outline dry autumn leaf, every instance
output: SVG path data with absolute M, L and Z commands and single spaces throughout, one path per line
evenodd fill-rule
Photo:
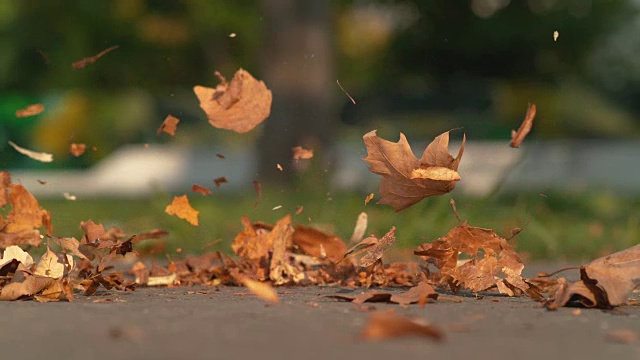
M 370 194 L 366 196 L 364 203 L 365 206 L 373 199 L 375 195 L 373 194 L 375 193 L 370 193 Z
M 42 256 L 35 269 L 34 275 L 53 278 L 56 279 L 60 279 L 73 269 L 75 265 L 71 255 L 66 255 L 66 258 L 62 255 L 57 254 L 47 247 L 47 252 Z
M 374 130 L 364 135 L 363 139 L 367 149 L 368 155 L 364 160 L 370 164 L 369 171 L 382 176 L 379 189 L 379 193 L 382 198 L 378 203 L 392 206 L 396 211 L 400 211 L 418 202 L 426 197 L 445 194 L 452 191 L 460 178 L 457 171 L 464 149 L 466 136 L 463 137 L 462 144 L 455 159 L 448 152 L 449 132 L 445 132 L 437 137 L 428 145 L 420 159 L 416 158 L 404 134 L 400 133 L 400 140 L 396 143 L 379 138 Z
M 199 185 L 198 184 L 194 184 L 191 189 L 192 192 L 197 192 L 204 196 L 211 195 L 213 192 L 207 188 Z
M 33 258 L 26 252 L 16 245 L 13 245 L 6 248 L 3 253 L 2 257 L 0 259 L 0 270 L 6 265 L 11 262 L 15 261 L 22 264 L 26 268 L 30 268 L 34 263 Z M 0 275 L 3 275 L 0 271 Z
M 1 171 L 0 174 L 0 207 L 4 207 L 5 205 L 9 203 L 9 189 L 11 182 L 11 176 L 9 172 L 5 171 Z
M 224 183 L 228 183 L 228 179 L 227 181 L 226 177 L 219 177 L 215 179 L 214 178 L 214 182 L 217 189 L 218 188 Z
M 16 112 L 16 117 L 20 118 L 24 117 L 28 117 L 37 115 L 44 111 L 44 105 L 40 104 L 33 104 L 28 106 L 24 109 L 18 110 Z
M 334 235 L 330 235 L 313 228 L 301 225 L 297 225 L 293 234 L 293 243 L 304 253 L 321 259 L 325 258 L 332 262 L 336 263 L 343 259 L 347 249 L 346 244 L 338 237 Z
M 358 216 L 354 230 L 349 243 L 353 245 L 359 242 L 363 239 L 365 233 L 368 225 L 368 216 L 366 212 L 362 212 Z
M 179 124 L 180 120 L 175 117 L 171 115 L 169 115 L 165 118 L 164 122 L 161 125 L 157 130 L 157 135 L 158 135 L 162 132 L 164 132 L 174 137 L 177 126 Z
M 405 306 L 411 304 L 425 304 L 429 299 L 437 300 L 438 294 L 432 286 L 423 281 L 403 293 L 395 294 L 389 292 L 377 291 L 371 291 L 358 295 L 354 297 L 342 295 L 329 295 L 325 297 L 352 302 L 356 304 L 381 302 L 397 304 Z
M 85 58 L 76 62 L 72 63 L 72 67 L 75 69 L 80 69 L 85 67 L 86 65 L 94 63 L 102 57 L 108 53 L 119 48 L 119 46 L 118 45 L 107 48 L 96 55 L 94 56 Z
M 398 315 L 392 312 L 381 312 L 372 314 L 361 333 L 361 338 L 365 340 L 376 341 L 383 340 L 389 338 L 408 336 L 412 335 L 426 337 L 438 341 L 444 340 L 444 335 L 441 330 L 431 325 L 419 323 L 412 319 Z
M 243 69 L 239 69 L 235 74 L 232 80 L 228 84 L 224 77 L 216 72 L 222 83 L 215 88 L 195 86 L 194 91 L 200 102 L 200 106 L 207 115 L 210 123 L 215 127 L 234 131 L 240 133 L 248 132 L 264 121 L 270 114 L 272 99 L 272 94 L 263 81 L 256 80 L 253 76 Z
M 511 135 L 512 139 L 509 145 L 514 148 L 518 148 L 521 144 L 532 128 L 534 119 L 536 114 L 536 108 L 535 104 L 529 104 L 525 117 L 521 125 L 517 131 L 512 131 Z
M 78 157 L 85 153 L 86 148 L 86 144 L 80 143 L 74 143 L 70 144 L 70 152 L 73 156 Z
M 242 277 L 239 281 L 251 292 L 263 300 L 272 303 L 279 303 L 280 301 L 277 293 L 273 287 L 267 283 L 254 280 L 247 277 Z
M 171 204 L 167 205 L 165 212 L 170 215 L 175 215 L 182 219 L 186 220 L 191 224 L 195 226 L 199 225 L 198 221 L 198 217 L 199 211 L 192 208 L 189 202 L 187 195 L 181 196 L 175 196 Z
M 296 160 L 301 160 L 310 159 L 314 157 L 313 149 L 306 149 L 300 146 L 296 146 L 292 148 L 293 155 L 293 159 Z
M 392 227 L 382 238 L 378 239 L 373 236 L 366 238 L 354 246 L 346 252 L 345 257 L 356 256 L 362 253 L 365 253 L 358 261 L 358 266 L 367 267 L 373 265 L 379 260 L 380 260 L 384 253 L 393 242 L 395 242 L 395 232 L 396 228 Z M 360 249 L 356 248 L 360 247 Z
M 48 153 L 41 152 L 37 152 L 23 148 L 17 145 L 11 141 L 8 141 L 8 144 L 12 146 L 16 151 L 33 159 L 38 161 L 47 163 L 53 161 L 53 155 Z

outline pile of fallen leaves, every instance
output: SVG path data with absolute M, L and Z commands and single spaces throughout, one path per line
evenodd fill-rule
M 396 240 L 394 227 L 381 237 L 372 235 L 365 237 L 368 217 L 364 212 L 358 217 L 349 246 L 339 237 L 308 226 L 293 223 L 289 214 L 274 224 L 255 222 L 246 217 L 241 218 L 242 229 L 231 243 L 235 257 L 218 251 L 169 262 L 166 267 L 137 260 L 133 245 L 148 239 L 157 239 L 168 234 L 158 229 L 146 233 L 129 236 L 116 227 L 108 229 L 90 220 L 80 224 L 85 235 L 80 239 L 54 237 L 50 215 L 21 184 L 12 184 L 9 172 L 0 172 L 0 247 L 4 250 L 0 259 L 0 300 L 73 301 L 75 293 L 90 295 L 102 287 L 108 290 L 133 290 L 138 286 L 229 285 L 246 287 L 268 302 L 280 301 L 272 286 L 290 286 L 409 287 L 404 294 L 373 290 L 354 297 L 333 294 L 330 298 L 357 303 L 385 302 L 403 305 L 427 303 L 444 299 L 443 290 L 458 293 L 494 292 L 510 296 L 526 295 L 552 309 L 569 305 L 609 308 L 629 303 L 629 295 L 640 283 L 640 245 L 596 260 L 580 268 L 581 280 L 574 283 L 546 274 L 533 278 L 522 278 L 524 263 L 509 241 L 521 230 L 516 228 L 508 239 L 500 236 L 494 230 L 472 226 L 460 219 L 452 201 L 459 224 L 442 237 L 419 246 L 414 252 L 422 261 L 383 263 L 384 254 Z M 416 158 L 403 133 L 397 143 L 378 138 L 374 129 L 363 137 L 368 153 L 366 158 L 370 171 L 381 176 L 378 201 L 401 212 L 427 197 L 450 193 L 461 178 L 458 170 L 464 151 L 466 134 L 455 157 L 449 153 L 449 131 L 437 136 L 425 149 L 420 159 Z M 213 88 L 197 86 L 193 90 L 212 126 L 241 133 L 251 131 L 270 115 L 272 95 L 266 84 L 240 68 L 229 82 L 217 72 L 220 84 Z M 393 333 L 416 332 L 439 339 L 442 335 L 429 326 L 387 314 L 380 314 L 372 318 L 363 337 L 373 339 Z M 175 197 L 164 211 L 198 226 L 199 211 L 192 208 L 187 195 Z M 531 129 L 536 111 L 535 105 L 530 105 L 522 125 L 512 133 L 511 147 L 519 147 Z M 156 132 L 175 136 L 180 119 L 168 115 Z M 51 154 L 34 152 L 9 142 L 18 152 L 37 160 L 47 162 L 54 161 Z M 313 159 L 313 150 L 297 146 L 292 149 L 292 162 Z M 96 55 L 72 64 L 75 69 L 82 69 L 118 47 L 114 46 Z M 39 247 L 46 238 L 46 251 L 37 262 L 24 249 Z M 43 106 L 36 104 L 17 112 L 16 116 L 33 116 L 45 110 Z M 69 144 L 73 156 L 82 156 L 86 144 Z M 208 187 L 195 184 L 191 190 L 205 196 L 213 193 Z M 262 185 L 255 179 L 256 205 L 261 200 Z M 133 266 L 125 266 L 120 260 L 126 257 L 135 260 Z M 214 180 L 216 188 L 228 181 L 221 177 Z M 365 199 L 365 206 L 375 195 L 371 194 Z

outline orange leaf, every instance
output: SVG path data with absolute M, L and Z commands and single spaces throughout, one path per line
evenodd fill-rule
M 400 211 L 418 202 L 426 197 L 445 194 L 453 190 L 459 177 L 457 171 L 464 149 L 466 135 L 455 159 L 448 152 L 449 132 L 445 132 L 437 137 L 428 145 L 420 159 L 415 157 L 404 134 L 400 133 L 400 140 L 395 143 L 379 138 L 374 130 L 364 135 L 363 139 L 367 148 L 368 156 L 363 160 L 369 163 L 369 171 L 382 176 L 379 189 L 379 193 L 382 198 L 379 203 L 392 206 L 396 211 Z
M 362 332 L 361 337 L 366 340 L 377 341 L 389 338 L 413 335 L 427 337 L 438 341 L 443 340 L 444 336 L 441 330 L 433 326 L 425 324 L 421 324 L 409 318 L 403 316 L 397 315 L 392 312 L 382 312 L 371 315 L 368 322 Z
M 215 88 L 195 86 L 194 91 L 200 102 L 200 106 L 207 115 L 211 125 L 215 127 L 234 131 L 240 133 L 248 132 L 264 121 L 270 115 L 272 99 L 272 94 L 263 81 L 257 81 L 250 73 L 240 68 L 235 74 L 231 82 L 227 83 L 225 78 L 216 72 L 222 83 Z
M 24 109 L 18 110 L 16 112 L 16 117 L 20 118 L 24 117 L 28 117 L 32 116 L 37 115 L 44 111 L 44 106 L 41 104 L 33 104 L 28 106 Z
M 314 157 L 313 149 L 306 149 L 300 146 L 296 146 L 292 148 L 293 155 L 293 159 L 297 160 L 304 159 L 302 160 L 309 159 L 310 159 Z
M 529 104 L 525 117 L 521 125 L 517 131 L 512 131 L 511 135 L 512 139 L 509 145 L 514 148 L 518 148 L 527 135 L 531 130 L 536 113 L 536 108 L 535 104 Z
M 180 120 L 175 117 L 171 115 L 169 115 L 165 118 L 164 122 L 161 125 L 157 130 L 157 135 L 158 135 L 162 132 L 164 132 L 174 137 L 177 126 L 179 124 Z
M 182 219 L 186 220 L 191 224 L 195 226 L 199 225 L 198 221 L 198 217 L 199 211 L 192 208 L 189 202 L 187 195 L 181 196 L 174 196 L 172 203 L 165 208 L 165 212 L 170 215 L 175 215 Z
M 248 290 L 260 298 L 268 302 L 272 303 L 276 303 L 280 302 L 277 292 L 273 288 L 272 286 L 267 283 L 262 282 L 251 279 L 247 277 L 241 277 L 240 281 Z
M 70 144 L 70 153 L 76 157 L 78 157 L 82 155 L 85 152 L 86 148 L 86 144 L 78 143 L 74 143 Z

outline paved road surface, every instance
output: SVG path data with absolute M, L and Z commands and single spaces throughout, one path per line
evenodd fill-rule
M 224 287 L 218 291 L 210 288 L 145 288 L 130 292 L 103 292 L 91 297 L 80 296 L 72 303 L 0 302 L 0 349 L 3 359 L 25 360 L 30 359 L 248 359 L 470 359 L 640 359 L 640 344 L 618 344 L 605 340 L 606 333 L 615 329 L 633 329 L 640 332 L 640 307 L 624 307 L 612 313 L 599 310 L 584 310 L 576 316 L 567 308 L 552 312 L 539 308 L 528 299 L 484 296 L 481 300 L 465 296 L 462 303 L 442 302 L 427 304 L 423 309 L 415 305 L 404 308 L 396 305 L 374 304 L 376 311 L 393 309 L 402 314 L 429 321 L 445 330 L 445 342 L 438 343 L 425 338 L 404 338 L 373 343 L 360 341 L 358 336 L 372 312 L 359 311 L 356 305 L 318 296 L 340 292 L 345 294 L 362 292 L 360 289 L 328 288 L 279 288 L 282 303 L 269 306 L 255 296 L 238 295 L 247 293 L 246 289 Z M 125 302 L 93 302 L 109 299 Z

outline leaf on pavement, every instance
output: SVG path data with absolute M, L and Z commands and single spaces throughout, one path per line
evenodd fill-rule
M 449 153 L 448 147 L 449 141 L 449 132 L 445 132 L 437 137 L 428 145 L 420 159 L 416 158 L 404 134 L 400 133 L 400 140 L 396 143 L 379 138 L 374 130 L 364 135 L 363 139 L 369 155 L 363 160 L 369 163 L 369 171 L 382 176 L 379 189 L 379 193 L 382 198 L 378 203 L 392 206 L 396 211 L 400 211 L 418 202 L 426 197 L 445 194 L 452 191 L 460 178 L 457 171 L 464 149 L 466 136 L 463 137 L 462 144 L 455 159 Z
M 21 263 L 25 268 L 30 268 L 34 263 L 33 257 L 16 245 L 13 245 L 6 248 L 3 253 L 2 257 L 0 259 L 0 276 L 7 276 L 3 268 L 10 263 L 13 262 Z
M 207 115 L 210 124 L 217 128 L 221 128 L 241 133 L 248 132 L 264 121 L 270 115 L 272 99 L 272 94 L 263 81 L 258 81 L 249 73 L 243 69 L 239 69 L 229 84 L 222 75 L 216 72 L 221 82 L 215 89 L 201 86 L 195 86 L 194 91 L 200 102 L 200 106 Z
M 417 336 L 426 337 L 438 341 L 444 340 L 444 333 L 438 328 L 431 325 L 420 323 L 410 318 L 399 315 L 392 312 L 380 312 L 372 314 L 361 333 L 362 340 L 378 341 L 390 338 L 409 336 Z
M 42 104 L 33 104 L 28 106 L 24 109 L 21 109 L 16 111 L 16 117 L 20 118 L 24 117 L 28 117 L 37 115 L 44 111 L 44 105 Z
M 80 143 L 71 143 L 70 146 L 70 152 L 73 156 L 78 157 L 82 155 L 86 150 L 86 144 Z
M 174 137 L 177 126 L 179 124 L 180 120 L 175 117 L 171 115 L 169 115 L 165 118 L 164 122 L 161 125 L 157 130 L 157 135 L 158 135 L 162 132 L 164 132 Z
M 36 296 L 38 301 L 44 302 L 46 301 L 73 300 L 72 290 L 68 283 L 61 280 L 57 280 L 50 277 L 43 277 L 25 274 L 22 281 L 14 281 L 3 287 L 0 293 L 0 300 L 7 301 L 26 299 Z
M 396 241 L 395 234 L 396 227 L 392 227 L 382 238 L 378 239 L 373 236 L 366 238 L 347 251 L 344 257 L 356 256 L 363 253 L 365 254 L 358 260 L 358 265 L 362 267 L 368 267 L 380 260 L 384 253 L 392 243 Z
M 294 268 L 290 266 L 286 257 L 286 250 L 291 247 L 292 237 L 294 233 L 294 229 L 291 225 L 291 215 L 287 215 L 279 221 L 278 221 L 273 229 L 268 235 L 272 235 L 273 242 L 272 255 L 270 266 L 269 278 L 271 279 L 274 285 L 280 285 L 285 284 L 291 281 L 297 272 Z
M 71 271 L 74 267 L 74 261 L 71 255 L 66 255 L 66 260 L 64 255 L 60 254 L 57 254 L 47 247 L 47 252 L 42 256 L 35 269 L 34 275 L 53 278 L 56 279 L 60 279 Z
M 23 148 L 17 145 L 11 141 L 8 141 L 8 144 L 12 146 L 16 151 L 33 159 L 38 161 L 47 163 L 53 161 L 53 155 L 48 153 L 41 152 L 37 152 Z
M 512 139 L 509 145 L 514 148 L 518 148 L 521 144 L 532 128 L 534 119 L 536 114 L 536 108 L 535 104 L 529 104 L 525 117 L 521 125 L 517 131 L 512 130 L 511 135 Z
M 426 282 L 422 281 L 417 285 L 402 293 L 396 294 L 388 292 L 378 291 L 371 291 L 352 297 L 339 294 L 325 296 L 327 297 L 352 302 L 356 304 L 380 302 L 399 304 L 405 306 L 411 304 L 425 304 L 429 299 L 437 300 L 438 294 L 433 287 Z
M 165 212 L 170 215 L 175 215 L 182 219 L 186 220 L 191 224 L 195 226 L 199 226 L 198 217 L 199 211 L 192 208 L 189 202 L 187 195 L 181 196 L 175 196 L 171 204 L 167 205 Z
M 293 159 L 296 160 L 304 160 L 313 158 L 314 154 L 312 149 L 306 149 L 300 146 L 296 146 L 292 148 L 293 155 Z
M 580 268 L 581 280 L 575 283 L 561 286 L 554 296 L 554 301 L 546 306 L 551 310 L 575 302 L 587 307 L 610 308 L 626 304 L 630 293 L 640 285 L 640 245 L 636 245 L 625 250 L 603 257 L 599 258 Z
M 440 270 L 441 282 L 450 284 L 454 292 L 459 286 L 475 292 L 484 291 L 496 286 L 500 292 L 512 296 L 519 291 L 525 292 L 529 289 L 529 285 L 525 283 L 521 276 L 524 265 L 514 248 L 503 238 L 499 236 L 491 229 L 487 229 L 471 226 L 464 222 L 453 228 L 444 236 L 432 242 L 421 245 L 415 253 L 434 265 Z M 464 254 L 470 257 L 463 262 L 459 262 L 459 254 Z

